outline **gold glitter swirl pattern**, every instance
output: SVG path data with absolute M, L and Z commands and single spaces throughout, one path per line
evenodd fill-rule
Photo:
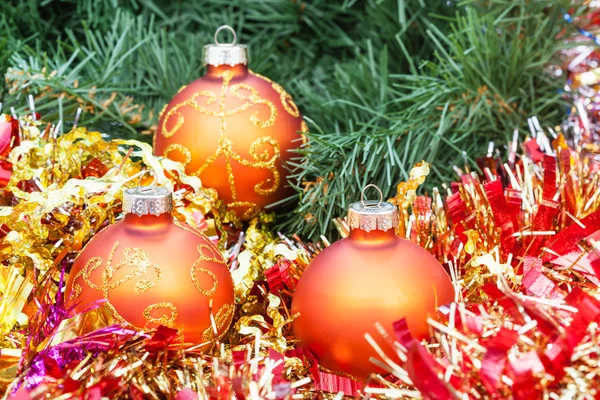
M 206 97 L 207 99 L 205 102 L 206 105 L 210 105 L 215 103 L 217 99 L 216 100 L 216 95 L 212 92 L 204 90 L 194 94 L 189 100 L 188 105 L 196 110 L 204 113 L 208 113 L 209 115 L 218 116 L 218 114 L 212 111 L 206 109 L 198 103 L 199 97 Z
M 168 106 L 168 104 L 165 104 L 161 110 L 160 111 L 158 115 L 159 119 L 163 119 L 162 118 Z
M 229 209 L 242 208 L 247 208 L 242 214 L 241 218 L 245 220 L 249 220 L 251 219 L 260 212 L 260 206 L 254 203 L 246 201 L 235 201 L 227 205 Z
M 165 137 L 168 138 L 174 135 L 179 128 L 184 124 L 185 120 L 182 114 L 179 112 L 178 107 L 176 107 L 169 110 L 167 114 L 163 120 L 162 132 Z M 175 115 L 177 119 L 175 125 L 172 130 L 168 130 L 166 126 L 168 121 Z
M 199 258 L 194 264 L 191 271 L 191 278 L 195 286 L 200 293 L 208 297 L 212 296 L 216 293 L 218 286 L 218 281 L 217 277 L 215 273 L 205 268 L 198 268 L 198 265 L 202 262 Z M 212 287 L 208 290 L 201 287 L 200 283 L 197 278 L 197 273 L 204 273 L 209 276 L 212 280 Z
M 168 302 L 159 302 L 149 306 L 144 309 L 143 314 L 144 318 L 150 323 L 159 324 L 171 328 L 175 325 L 175 322 L 178 315 L 178 310 L 172 303 Z M 161 309 L 165 309 L 170 313 L 163 312 L 159 317 L 155 317 L 151 315 L 152 312 Z
M 231 304 L 223 304 L 215 316 L 215 323 L 217 331 L 222 329 L 227 323 L 233 315 L 235 307 Z M 214 337 L 213 327 L 212 325 L 203 331 L 202 336 L 202 340 L 206 342 L 211 341 Z M 219 339 L 227 332 L 225 330 L 215 339 Z
M 232 143 L 230 139 L 226 138 L 226 120 L 222 117 L 220 120 L 220 141 L 219 139 L 220 146 L 216 153 L 217 155 L 220 150 L 225 154 L 227 175 L 231 193 L 232 199 L 237 200 L 237 195 L 235 183 L 235 178 L 232 170 L 231 157 L 234 152 L 232 148 Z M 223 80 L 220 101 L 220 111 L 222 114 L 225 110 L 225 101 L 229 83 L 232 78 L 232 73 L 229 71 L 225 71 L 222 75 Z M 211 156 L 207 161 L 213 162 Z
M 113 259 L 120 244 L 117 240 L 114 244 L 107 259 L 106 265 L 102 273 L 102 284 L 98 285 L 92 282 L 90 277 L 94 271 L 102 266 L 103 262 L 102 257 L 94 257 L 90 259 L 82 270 L 77 273 L 73 281 L 73 286 L 70 301 L 76 298 L 82 293 L 82 287 L 77 281 L 82 278 L 86 284 L 93 289 L 101 291 L 108 307 L 119 322 L 127 327 L 132 325 L 122 318 L 109 299 L 109 292 L 114 289 L 122 285 L 128 281 L 137 277 L 142 277 L 135 285 L 134 292 L 137 294 L 148 290 L 155 286 L 157 282 L 161 280 L 162 275 L 162 271 L 160 267 L 150 261 L 148 253 L 142 249 L 134 248 L 126 248 L 123 253 L 123 259 L 113 268 Z M 121 269 L 130 270 L 128 274 L 115 282 L 111 282 L 115 276 L 116 272 Z M 174 322 L 177 315 L 177 310 L 171 303 L 158 303 L 162 307 L 166 307 L 172 309 L 171 316 Z M 156 275 L 156 281 L 149 277 L 144 277 L 150 270 L 154 270 Z M 157 307 L 151 309 L 147 308 L 144 312 L 144 316 L 159 306 L 153 305 Z M 166 320 L 171 320 L 166 317 L 160 317 Z
M 191 279 L 198 291 L 205 296 L 210 297 L 216 293 L 218 286 L 218 279 L 215 273 L 205 268 L 200 267 L 201 263 L 206 262 L 212 262 L 225 265 L 225 262 L 219 252 L 211 242 L 206 242 L 208 243 L 198 245 L 197 248 L 199 254 L 199 258 L 193 263 L 191 270 Z M 212 280 L 212 287 L 207 290 L 203 288 L 198 280 L 197 276 L 199 273 L 203 273 L 209 276 Z
M 200 91 L 187 100 L 175 106 L 168 111 L 162 123 L 162 134 L 167 138 L 173 136 L 181 127 L 185 123 L 185 119 L 183 115 L 179 110 L 181 108 L 187 106 L 192 108 L 200 112 L 210 115 L 217 116 L 217 114 L 205 108 L 198 103 L 198 97 L 207 97 L 206 104 L 207 105 L 213 104 L 216 100 L 215 94 L 209 91 Z M 167 124 L 173 117 L 177 117 L 174 127 L 170 131 L 167 127 Z
M 308 138 L 306 134 L 309 132 L 308 127 L 305 121 L 303 119 L 301 123 L 301 127 L 300 131 L 302 132 L 301 136 L 302 140 L 302 144 L 305 145 L 308 143 Z
M 282 86 L 267 77 L 250 70 L 249 73 L 270 83 L 272 87 L 280 96 L 280 100 L 284 108 L 288 113 L 294 117 L 299 117 L 300 115 L 299 111 L 296 105 L 291 96 L 285 90 Z M 308 132 L 308 129 L 304 130 L 304 127 L 302 127 L 301 131 Z M 302 123 L 306 126 L 303 120 Z
M 173 223 L 178 227 L 202 239 L 205 243 L 211 250 L 212 254 L 218 261 L 214 261 L 225 265 L 226 264 L 220 252 L 216 246 L 202 233 L 189 225 L 185 223 L 183 223 L 176 219 L 173 219 Z
M 277 117 L 277 109 L 273 103 L 259 96 L 258 91 L 250 85 L 241 83 L 232 86 L 229 91 L 233 96 L 241 100 L 246 100 L 253 104 L 260 105 L 258 104 L 266 105 L 270 111 L 269 118 L 266 120 L 261 120 L 258 115 L 259 111 L 255 111 L 250 118 L 251 122 L 256 126 L 264 129 L 273 126 Z M 243 92 L 245 91 L 249 92 L 249 94 Z
M 75 280 L 80 276 L 81 270 L 80 273 L 78 273 L 74 279 L 74 281 L 69 297 L 69 300 L 72 301 L 81 295 L 83 289 L 82 288 L 80 284 L 76 283 L 75 284 Z
M 298 109 L 291 96 L 284 90 L 282 86 L 276 83 L 272 83 L 272 86 L 275 91 L 280 94 L 280 100 L 283 107 L 288 113 L 294 117 L 299 117 L 300 114 Z
M 86 284 L 92 288 L 96 290 L 102 290 L 101 286 L 95 284 L 89 279 L 89 275 L 95 270 L 101 266 L 103 262 L 102 258 L 98 257 L 93 257 L 86 263 L 85 267 L 78 272 L 73 279 L 72 291 L 71 291 L 69 299 L 72 301 L 81 295 L 83 289 L 81 285 L 78 281 L 82 278 Z
M 303 120 L 301 123 L 301 127 L 300 131 L 304 133 L 308 133 L 309 132 L 308 127 L 305 121 Z
M 202 239 L 204 243 L 198 245 L 197 248 L 199 254 L 199 258 L 193 264 L 190 272 L 192 281 L 199 292 L 208 297 L 213 295 L 216 291 L 218 287 L 218 279 L 215 273 L 205 268 L 198 268 L 202 262 L 211 262 L 220 264 L 225 266 L 227 265 L 222 255 L 216 246 L 204 235 L 196 231 L 185 224 L 183 224 L 176 220 L 174 220 L 175 225 L 189 232 Z M 204 273 L 212 279 L 213 283 L 212 287 L 208 290 L 201 287 L 196 275 L 199 273 Z
M 280 175 L 278 169 L 274 166 L 280 155 L 280 150 L 278 142 L 274 139 L 270 137 L 262 137 L 252 143 L 249 151 L 250 155 L 254 161 L 254 163 L 249 162 L 240 158 L 234 158 L 243 165 L 254 165 L 258 163 L 265 165 L 265 168 L 269 169 L 273 175 L 273 179 L 271 187 L 265 187 L 265 184 L 269 184 L 269 180 L 261 182 L 255 185 L 255 192 L 262 195 L 270 195 L 276 192 L 279 187 L 280 181 Z M 266 149 L 262 153 L 258 153 L 258 149 L 265 144 L 270 145 L 273 152 L 270 156 Z
M 169 154 L 172 152 L 178 152 L 182 154 L 185 158 L 185 160 L 182 164 L 186 165 L 190 163 L 192 159 L 192 155 L 190 150 L 186 147 L 180 144 L 171 144 L 165 148 L 164 152 L 164 156 L 168 158 L 169 158 Z
M 106 291 L 114 289 L 120 286 L 131 279 L 147 274 L 150 269 L 154 269 L 156 276 L 156 281 L 160 281 L 162 276 L 162 272 L 159 266 L 150 262 L 148 253 L 142 249 L 132 248 L 126 248 L 123 253 L 123 259 L 116 267 L 112 268 L 112 257 L 119 245 L 119 242 L 116 242 L 111 252 L 111 256 L 103 273 L 103 281 L 102 290 Z M 149 289 L 157 283 L 150 278 L 143 278 L 135 284 L 135 293 L 138 294 Z M 115 273 L 121 268 L 125 268 L 131 270 L 126 276 L 113 283 L 109 283 L 114 277 Z
M 220 135 L 217 150 L 192 174 L 198 176 L 203 172 L 220 157 L 225 157 L 225 167 L 232 200 L 228 208 L 246 207 L 243 218 L 248 219 L 260 211 L 260 207 L 254 203 L 245 201 L 238 201 L 235 177 L 233 171 L 232 162 L 236 162 L 250 168 L 267 169 L 273 176 L 256 184 L 253 189 L 257 194 L 265 196 L 274 194 L 279 188 L 281 183 L 281 176 L 276 164 L 280 157 L 281 151 L 279 143 L 272 136 L 265 136 L 254 141 L 249 149 L 250 159 L 244 159 L 234 149 L 234 144 L 227 136 L 227 127 L 226 118 L 259 106 L 268 108 L 269 116 L 263 120 L 259 115 L 260 109 L 256 109 L 250 117 L 251 124 L 263 129 L 273 126 L 278 116 L 278 109 L 272 102 L 261 97 L 258 91 L 253 87 L 245 83 L 241 83 L 230 86 L 233 75 L 230 71 L 226 71 L 221 74 L 222 81 L 221 89 L 218 99 L 218 110 L 206 108 L 217 102 L 217 95 L 207 90 L 200 91 L 181 103 L 174 105 L 166 114 L 162 124 L 162 134 L 167 138 L 172 137 L 185 122 L 185 118 L 179 110 L 183 107 L 190 107 L 203 114 L 220 119 Z M 281 86 L 266 78 L 250 71 L 250 73 L 271 83 L 273 89 L 280 95 L 280 99 L 285 110 L 291 115 L 297 118 L 300 114 L 297 107 L 289 95 Z M 181 144 L 170 144 L 164 151 L 165 157 L 175 151 L 179 152 L 184 156 L 186 165 L 192 161 L 192 154 L 190 150 Z M 227 93 L 244 102 L 241 106 L 230 110 L 226 110 L 226 101 Z M 260 152 L 260 147 L 266 145 L 271 147 Z M 171 122 L 173 129 L 167 129 L 167 122 Z
M 214 244 L 207 239 L 206 243 L 198 245 L 197 249 L 200 255 L 200 258 L 204 261 L 212 262 L 221 264 L 226 266 L 226 264 L 221 254 Z
M 255 72 L 251 70 L 249 70 L 249 73 L 252 75 L 262 79 L 272 84 L 275 83 L 274 81 L 267 77 Z

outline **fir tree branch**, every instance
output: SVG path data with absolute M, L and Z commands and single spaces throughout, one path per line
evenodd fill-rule
M 159 112 L 180 87 L 202 75 L 201 46 L 212 41 L 212 33 L 224 22 L 236 28 L 240 42 L 249 43 L 252 69 L 277 81 L 291 93 L 310 125 L 310 145 L 299 150 L 290 166 L 297 194 L 284 213 L 282 229 L 314 238 L 321 234 L 332 234 L 331 218 L 343 215 L 349 203 L 358 199 L 362 185 L 375 182 L 390 197 L 399 181 L 406 179 L 413 164 L 424 159 L 433 165 L 427 188 L 452 179 L 452 166 L 481 154 L 491 139 L 501 148 L 515 127 L 525 128 L 526 117 L 534 114 L 551 125 L 561 119 L 561 82 L 544 73 L 544 67 L 565 44 L 555 39 L 564 25 L 560 12 L 570 1 L 474 0 L 449 2 L 436 0 L 293 1 L 285 0 L 245 1 L 224 0 L 198 1 L 136 0 L 117 2 L 110 0 L 11 0 L 0 5 L 0 27 L 6 34 L 0 41 L 0 65 L 7 81 L 2 101 L 24 111 L 26 94 L 35 94 L 37 108 L 50 121 L 73 116 L 77 107 L 87 108 L 81 122 L 114 137 L 132 137 L 151 130 Z

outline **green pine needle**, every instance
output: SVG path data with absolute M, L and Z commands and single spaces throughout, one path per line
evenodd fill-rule
M 249 44 L 252 69 L 282 84 L 292 95 L 308 121 L 310 145 L 300 148 L 289 166 L 297 195 L 278 207 L 282 230 L 309 238 L 334 234 L 331 219 L 345 214 L 348 204 L 359 199 L 362 187 L 369 183 L 377 184 L 387 197 L 394 195 L 396 185 L 407 178 L 412 165 L 424 159 L 433 167 L 425 190 L 454 179 L 452 166 L 470 163 L 475 169 L 474 158 L 482 155 L 491 139 L 501 148 L 515 128 L 525 128 L 527 116 L 535 115 L 546 124 L 552 125 L 563 119 L 562 81 L 545 73 L 546 66 L 566 44 L 556 36 L 566 27 L 561 10 L 571 6 L 569 1 L 491 0 L 450 1 L 430 0 L 297 1 L 283 0 L 244 1 L 88 0 L 13 0 L 0 4 L 0 67 L 7 83 L 0 91 L 0 101 L 24 112 L 28 93 L 36 95 L 36 107 L 49 122 L 63 118 L 67 130 L 78 106 L 85 108 L 81 123 L 115 137 L 151 139 L 141 134 L 156 124 L 158 113 L 181 86 L 202 75 L 201 52 L 219 25 L 230 24 L 238 31 L 238 41 Z

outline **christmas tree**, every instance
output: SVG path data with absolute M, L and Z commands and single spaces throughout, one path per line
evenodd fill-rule
M 253 70 L 281 83 L 293 96 L 308 122 L 310 144 L 301 150 L 290 167 L 295 170 L 291 183 L 298 193 L 289 201 L 282 230 L 313 238 L 332 232 L 331 219 L 343 215 L 349 202 L 356 200 L 363 185 L 374 182 L 390 197 L 399 181 L 406 180 L 411 166 L 424 159 L 433 165 L 427 189 L 451 179 L 454 164 L 476 166 L 470 156 L 484 152 L 492 140 L 497 148 L 505 146 L 514 129 L 526 127 L 527 116 L 536 115 L 547 124 L 558 123 L 562 117 L 561 81 L 544 70 L 551 59 L 565 45 L 557 38 L 567 25 L 561 14 L 568 1 L 441 1 L 437 0 L 293 1 L 187 1 L 133 0 L 118 3 L 110 0 L 50 0 L 42 1 L 9 1 L 0 6 L 0 68 L 6 79 L 0 95 L 5 107 L 13 106 L 18 113 L 27 109 L 27 94 L 33 94 L 37 110 L 49 122 L 63 121 L 62 131 L 68 130 L 78 107 L 83 108 L 82 124 L 116 138 L 133 138 L 148 142 L 156 130 L 157 114 L 179 88 L 202 74 L 201 51 L 219 25 L 228 24 L 236 29 L 240 41 L 249 44 Z

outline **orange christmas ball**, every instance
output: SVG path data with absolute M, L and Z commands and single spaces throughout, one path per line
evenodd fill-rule
M 247 69 L 247 46 L 231 44 L 205 45 L 206 75 L 181 89 L 161 113 L 154 145 L 155 153 L 184 163 L 188 174 L 199 175 L 204 186 L 216 189 L 221 199 L 243 219 L 250 219 L 263 207 L 286 197 L 291 191 L 286 186 L 288 173 L 283 164 L 293 155 L 290 150 L 297 148 L 301 142 L 299 131 L 306 131 L 306 126 L 298 109 L 291 97 L 280 85 Z
M 216 337 L 221 337 L 227 330 L 234 314 L 234 293 L 232 277 L 220 252 L 206 236 L 174 220 L 170 213 L 172 202 L 171 192 L 165 188 L 143 189 L 137 188 L 125 190 L 124 197 L 125 218 L 98 233 L 85 247 L 75 261 L 67 282 L 66 295 L 67 305 L 73 306 L 76 312 L 88 310 L 95 304 L 105 301 L 114 318 L 125 326 L 147 329 L 162 325 L 182 330 L 186 342 L 209 345 L 215 337 L 211 316 L 212 311 L 217 331 Z
M 393 228 L 397 225 L 398 215 L 394 204 L 368 202 L 351 204 L 349 212 L 350 234 L 348 238 L 337 241 L 315 257 L 298 282 L 292 305 L 292 313 L 300 313 L 293 325 L 294 333 L 318 360 L 320 365 L 331 370 L 347 373 L 361 380 L 366 380 L 371 372 L 381 372 L 369 361 L 371 357 L 380 358 L 365 338 L 367 332 L 374 338 L 381 338 L 373 325 L 379 321 L 388 332 L 393 332 L 393 322 L 405 317 L 411 332 L 415 337 L 424 338 L 428 336 L 427 317 L 435 317 L 437 306 L 454 301 L 454 290 L 450 278 L 437 260 L 423 248 L 409 241 L 396 236 Z M 395 358 L 393 349 L 379 341 L 390 358 Z

